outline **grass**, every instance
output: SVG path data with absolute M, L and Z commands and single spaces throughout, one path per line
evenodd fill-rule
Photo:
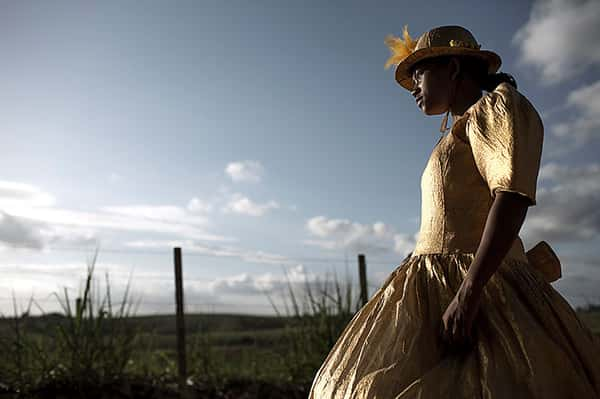
M 137 305 L 129 294 L 131 277 L 122 298 L 116 304 L 111 296 L 109 277 L 106 273 L 103 291 L 95 279 L 94 272 L 98 252 L 87 267 L 83 288 L 74 299 L 65 288 L 61 294 L 53 293 L 63 312 L 47 314 L 32 296 L 25 311 L 19 316 L 14 298 L 14 316 L 0 318 L 0 345 L 5 361 L 0 363 L 0 387 L 22 396 L 45 392 L 63 392 L 83 398 L 93 391 L 116 389 L 131 391 L 131 381 L 142 381 L 149 386 L 175 387 L 176 380 L 174 317 L 135 317 Z M 343 287 L 338 281 L 305 281 L 303 296 L 296 294 L 286 272 L 288 296 L 283 298 L 287 315 L 282 314 L 270 295 L 266 295 L 278 316 L 271 317 L 232 315 L 187 315 L 188 383 L 192 386 L 211 386 L 217 390 L 242 381 L 262 382 L 273 387 L 288 383 L 297 387 L 284 396 L 295 397 L 298 392 L 305 392 L 314 374 L 341 331 L 359 307 L 358 299 L 353 295 L 351 281 Z M 43 315 L 35 317 L 30 316 L 31 306 L 36 306 Z
M 600 336 L 600 305 L 587 304 L 587 306 L 576 309 L 578 316 L 591 330 L 596 335 Z
M 0 348 L 5 354 L 6 361 L 0 365 L 0 374 L 2 381 L 18 393 L 27 393 L 41 386 L 68 385 L 81 394 L 88 386 L 100 386 L 113 383 L 122 378 L 132 356 L 138 333 L 127 321 L 133 314 L 131 307 L 133 303 L 129 297 L 129 283 L 119 306 L 114 306 L 110 293 L 110 283 L 106 274 L 106 288 L 103 296 L 93 284 L 94 265 L 98 254 L 96 250 L 92 264 L 88 266 L 84 289 L 76 299 L 74 306 L 66 288 L 62 295 L 54 294 L 64 313 L 64 317 L 54 317 L 55 321 L 51 329 L 42 334 L 30 331 L 31 318 L 28 316 L 34 303 L 44 315 L 43 310 L 32 297 L 23 315 L 17 315 L 16 302 L 13 298 L 14 316 L 10 321 L 13 327 L 12 334 L 3 334 L 0 340 Z
M 287 285 L 287 296 L 282 297 L 285 308 L 285 316 L 275 304 L 272 298 L 267 296 L 275 312 L 280 317 L 286 317 L 289 321 L 283 331 L 288 344 L 283 365 L 286 369 L 290 381 L 309 384 L 320 365 L 325 358 L 344 328 L 360 308 L 358 293 L 353 294 L 352 281 L 347 276 L 344 284 L 340 283 L 334 270 L 334 277 L 333 282 L 326 277 L 324 281 L 316 279 L 312 285 L 308 280 L 304 281 L 303 295 L 299 297 L 293 288 L 289 276 L 285 273 Z

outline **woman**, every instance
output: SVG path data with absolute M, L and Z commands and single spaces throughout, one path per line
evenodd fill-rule
M 509 74 L 496 74 L 502 61 L 496 53 L 482 50 L 469 30 L 456 26 L 442 26 L 424 33 L 415 43 L 404 28 L 404 40 L 388 36 L 386 42 L 394 52 L 387 64 L 397 64 L 396 81 L 414 96 L 419 107 L 427 115 L 446 113 L 441 131 L 445 132 L 449 112 L 453 120 L 450 132 L 441 137 L 432 152 L 421 178 L 422 207 L 420 232 L 414 251 L 388 277 L 381 287 L 347 325 L 315 376 L 309 399 L 509 398 L 600 398 L 600 342 L 580 320 L 567 302 L 549 283 L 560 277 L 560 264 L 545 241 L 526 253 L 518 234 L 529 206 L 536 205 L 536 187 L 543 141 L 543 124 L 533 105 L 517 90 L 516 82 Z

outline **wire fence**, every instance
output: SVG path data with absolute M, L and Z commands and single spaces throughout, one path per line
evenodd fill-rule
M 270 287 L 260 287 L 256 284 L 260 279 L 253 279 L 251 273 L 228 272 L 223 266 L 219 271 L 222 277 L 202 277 L 197 275 L 197 270 L 190 274 L 190 265 L 194 265 L 198 258 L 218 259 L 244 258 L 240 256 L 224 256 L 183 249 L 183 263 L 184 304 L 186 313 L 248 313 L 275 314 L 274 303 L 269 301 L 266 294 L 271 294 L 274 298 L 278 293 L 285 302 L 285 290 L 290 288 L 283 278 L 274 277 L 273 272 L 266 272 L 271 275 Z M 156 271 L 128 272 L 135 283 L 142 288 L 153 282 L 162 289 L 160 293 L 142 289 L 137 306 L 143 311 L 139 314 L 174 314 L 176 305 L 175 301 L 172 251 L 131 249 L 99 248 L 97 254 L 154 256 L 169 259 L 170 264 L 164 264 L 161 272 Z M 75 300 L 78 288 L 73 285 L 78 279 L 80 283 L 84 275 L 75 275 L 70 271 L 46 271 L 39 276 L 40 281 L 46 276 L 64 277 L 60 285 L 61 290 L 39 295 L 28 295 L 15 295 L 0 295 L 0 314 L 6 315 L 15 309 L 15 304 L 19 304 L 19 309 L 33 300 L 38 309 L 58 309 L 58 297 L 63 290 L 71 292 L 70 297 Z M 282 257 L 280 266 L 291 265 L 344 265 L 346 274 L 341 279 L 342 283 L 352 283 L 356 290 L 356 296 L 359 297 L 359 275 L 356 260 L 350 260 L 346 253 L 344 257 Z M 376 279 L 366 278 L 367 298 L 378 290 L 387 276 L 403 261 L 399 259 L 367 258 L 369 277 L 375 275 Z M 340 281 L 340 277 L 330 278 L 329 273 L 304 274 L 302 279 L 297 277 L 293 284 L 301 288 L 302 284 L 333 284 Z M 600 295 L 574 294 L 570 293 L 564 297 L 579 306 L 587 306 L 600 303 Z M 48 252 L 89 253 L 97 249 L 77 247 L 52 247 Z M 113 301 L 113 306 L 122 306 L 123 301 Z M 258 257 L 248 263 L 262 263 Z M 206 291 L 203 296 L 198 287 L 205 287 Z M 223 296 L 218 291 L 219 287 L 225 291 Z M 285 304 L 280 301 L 278 305 L 283 308 Z M 267 263 L 277 263 L 272 258 Z M 237 296 L 235 284 L 239 284 Z M 117 282 L 117 286 L 122 285 L 122 280 Z M 211 285 L 218 290 L 211 291 Z

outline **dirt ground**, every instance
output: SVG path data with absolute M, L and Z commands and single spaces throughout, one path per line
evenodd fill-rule
M 48 386 L 30 395 L 24 396 L 14 392 L 0 390 L 0 399 L 17 398 L 46 399 L 71 399 L 75 398 L 90 399 L 169 399 L 180 398 L 175 387 L 158 387 L 142 382 L 129 382 L 114 386 L 107 386 L 102 388 L 92 387 Z M 273 384 L 262 382 L 241 380 L 229 382 L 219 389 L 207 385 L 201 384 L 189 387 L 182 397 L 186 399 L 277 399 L 283 398 L 294 399 L 306 399 L 310 386 L 306 385 L 282 384 Z

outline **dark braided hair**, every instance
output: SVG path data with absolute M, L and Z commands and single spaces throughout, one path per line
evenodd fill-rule
M 482 88 L 487 91 L 493 91 L 500 83 L 505 82 L 509 83 L 511 85 L 517 90 L 517 85 L 516 81 L 512 75 L 502 72 L 498 72 L 500 73 L 488 74 L 485 78 Z
M 469 74 L 478 82 L 481 89 L 490 92 L 494 90 L 498 85 L 504 82 L 508 83 L 517 89 L 517 84 L 515 78 L 510 74 L 502 72 L 490 74 L 487 73 L 488 69 L 485 61 L 479 58 L 468 56 L 461 56 L 459 59 L 463 70 Z

